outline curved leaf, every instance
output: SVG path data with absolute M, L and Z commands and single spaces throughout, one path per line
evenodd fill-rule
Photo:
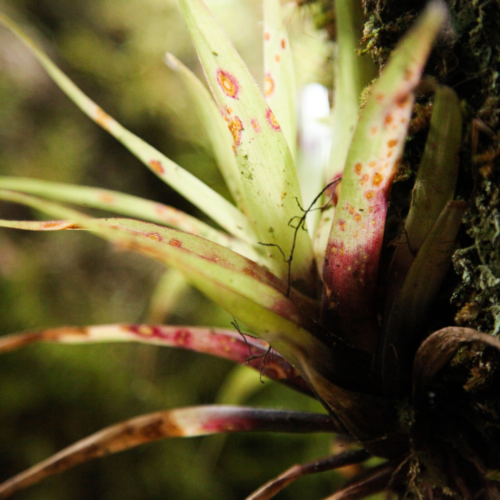
M 156 238 L 160 240 L 170 235 L 168 228 L 154 224 L 133 219 L 117 218 L 107 218 L 105 219 L 92 219 L 100 222 L 103 226 L 117 227 L 129 232 L 141 234 L 152 239 Z M 12 221 L 0 219 L 0 227 L 37 231 L 52 231 L 68 229 L 85 229 L 85 227 L 73 222 L 63 220 L 45 221 Z M 247 258 L 251 257 L 254 262 L 258 262 L 263 258 L 254 249 L 236 240 L 232 240 L 231 245 L 223 246 Z M 5 194 L 0 194 L 0 198 L 5 198 Z M 182 234 L 191 234 L 186 232 Z M 218 243 L 212 242 L 217 245 Z
M 460 103 L 457 95 L 451 88 L 444 86 L 438 86 L 434 100 L 431 122 L 424 152 L 417 174 L 417 178 L 413 189 L 410 209 L 406 220 L 403 234 L 399 239 L 398 244 L 392 260 L 387 279 L 388 285 L 386 307 L 390 310 L 403 285 L 407 273 L 417 253 L 424 242 L 426 237 L 448 202 L 453 200 L 457 181 L 459 161 L 458 153 L 461 145 L 462 127 L 462 113 Z
M 335 0 L 335 8 L 338 52 L 335 63 L 334 88 L 334 104 L 332 116 L 332 143 L 329 168 L 325 181 L 329 183 L 342 174 L 353 135 L 358 119 L 361 93 L 376 75 L 376 68 L 369 54 L 358 55 L 357 51 L 361 49 L 360 40 L 363 32 L 364 18 L 361 0 Z
M 126 129 L 105 112 L 80 90 L 46 55 L 22 30 L 19 26 L 6 16 L 0 12 L 0 22 L 16 35 L 30 50 L 61 90 L 88 116 L 117 139 L 151 170 L 156 175 L 205 213 L 230 233 L 252 244 L 256 242 L 254 232 L 247 219 L 237 208 L 194 176 L 173 162 L 160 152 Z
M 365 450 L 357 450 L 353 451 L 349 451 L 324 459 L 318 460 L 305 464 L 293 466 L 276 478 L 268 482 L 251 495 L 246 498 L 246 500 L 269 500 L 275 496 L 286 487 L 300 478 L 306 475 L 328 471 L 349 465 L 358 464 L 370 458 L 370 453 Z
M 425 325 L 431 304 L 435 298 L 451 264 L 451 257 L 456 247 L 456 238 L 468 203 L 462 201 L 455 201 L 447 204 L 422 245 L 407 275 L 402 288 L 391 310 L 380 346 L 379 358 L 382 388 L 385 395 L 397 396 L 410 384 L 411 372 L 411 362 L 421 340 L 425 333 Z
M 330 354 L 323 343 L 314 336 L 310 331 L 319 333 L 318 328 L 310 318 L 314 317 L 314 303 L 293 290 L 290 299 L 287 295 L 287 285 L 267 270 L 238 254 L 201 238 L 174 230 L 139 221 L 127 220 L 126 226 L 90 218 L 80 213 L 56 204 L 18 193 L 0 190 L 0 198 L 31 206 L 43 212 L 73 221 L 80 227 L 94 231 L 102 237 L 155 259 L 181 271 L 193 285 L 256 333 L 270 343 L 292 363 L 296 357 L 297 348 L 314 360 L 320 369 L 329 372 L 331 363 Z
M 265 79 L 264 92 L 266 100 L 273 111 L 287 141 L 292 157 L 296 158 L 296 103 L 297 95 L 294 64 L 286 29 L 282 20 L 281 5 L 280 0 L 263 0 L 264 18 L 264 67 Z
M 233 135 L 236 158 L 241 174 L 251 222 L 261 242 L 267 244 L 278 245 L 287 258 L 291 253 L 294 242 L 294 230 L 287 225 L 294 217 L 302 215 L 297 203 L 301 196 L 296 171 L 286 140 L 273 113 L 266 103 L 253 78 L 228 38 L 202 0 L 180 0 L 179 5 L 196 47 L 212 93 Z M 299 283 L 302 289 L 309 292 L 315 279 L 311 241 L 306 231 L 299 231 L 295 244 L 292 271 L 292 283 Z M 277 248 L 269 247 L 269 254 L 275 259 L 271 270 L 284 279 L 288 273 L 288 267 Z
M 187 326 L 175 326 L 136 324 L 113 324 L 81 327 L 64 327 L 0 336 L 0 355 L 38 342 L 54 342 L 68 344 L 75 344 L 119 342 L 137 342 L 154 345 L 179 348 L 212 355 L 251 367 L 274 380 L 281 381 L 292 388 L 310 395 L 310 389 L 294 368 L 279 354 L 270 350 L 269 344 L 259 339 L 230 330 Z
M 447 15 L 446 6 L 440 2 L 432 2 L 426 9 L 416 24 L 398 46 L 374 87 L 358 122 L 349 151 L 342 179 L 342 187 L 335 213 L 325 258 L 323 277 L 325 283 L 324 314 L 325 321 L 337 323 L 342 335 L 352 344 L 372 354 L 376 352 L 379 334 L 375 307 L 377 276 L 390 188 L 402 153 L 414 100 L 413 90 L 419 83 L 422 71 L 435 39 Z
M 171 54 L 167 53 L 166 60 L 168 66 L 178 74 L 193 103 L 195 112 L 203 124 L 212 148 L 213 153 L 225 182 L 238 206 L 244 213 L 248 212 L 247 205 L 244 196 L 244 191 L 240 174 L 232 149 L 232 137 L 212 97 L 206 88 L 194 74 L 176 58 Z
M 0 499 L 7 498 L 17 491 L 89 460 L 125 450 L 146 443 L 172 437 L 189 437 L 231 432 L 265 432 L 263 431 L 300 433 L 307 432 L 335 432 L 336 429 L 328 415 L 300 412 L 216 405 L 185 408 L 159 412 L 134 418 L 106 428 L 74 444 L 35 466 L 0 484 Z
M 369 472 L 357 480 L 352 482 L 333 495 L 326 498 L 323 500 L 353 500 L 362 499 L 383 491 L 389 488 L 389 485 L 396 468 L 395 464 L 383 464 L 369 470 Z
M 494 348 L 500 351 L 500 340 L 492 335 L 485 334 L 469 328 L 455 327 L 448 327 L 435 332 L 424 341 L 416 353 L 413 369 L 413 375 L 414 393 L 418 397 L 426 387 L 443 367 L 450 361 L 460 347 L 465 344 L 477 342 Z
M 15 177 L 0 177 L 0 188 L 38 195 L 50 199 L 113 212 L 164 225 L 205 238 L 224 246 L 255 260 L 264 259 L 250 245 L 236 239 L 183 212 L 168 205 L 112 190 L 47 181 L 38 179 Z

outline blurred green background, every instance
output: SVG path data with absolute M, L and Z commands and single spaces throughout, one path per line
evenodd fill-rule
M 117 120 L 228 197 L 208 148 L 205 136 L 175 75 L 163 63 L 167 49 L 201 75 L 197 58 L 174 0 L 87 0 L 76 2 L 64 0 L 0 0 L 0 9 L 22 24 L 79 86 Z M 73 346 L 39 345 L 0 358 L 0 480 L 4 480 L 104 426 L 141 414 L 182 406 L 213 403 L 221 398 L 220 391 L 232 376 L 242 377 L 229 363 L 193 353 L 135 345 Z M 124 252 L 91 235 L 78 232 L 40 234 L 0 229 L 0 334 L 45 327 L 147 321 L 149 300 L 164 270 L 161 266 L 138 255 Z M 293 464 L 327 455 L 333 443 L 332 436 L 236 435 L 159 442 L 85 464 L 14 496 L 27 500 L 62 499 L 242 499 L 261 484 Z M 0 28 L 0 172 L 4 175 L 19 175 L 109 188 L 168 203 L 200 217 L 200 213 L 155 177 L 113 139 L 82 114 L 49 79 L 25 48 L 9 32 Z M 261 8 L 258 1 L 219 0 L 209 3 L 258 81 L 262 81 Z M 270 381 L 260 385 L 257 374 L 249 374 L 254 392 L 232 395 L 246 404 L 322 411 L 316 403 Z M 229 326 L 230 318 L 191 289 L 185 291 L 169 318 L 169 323 Z M 339 482 L 339 476 L 329 473 L 302 480 L 276 498 L 286 499 L 313 499 L 328 495 Z M 322 36 L 305 35 L 297 52 L 305 65 L 301 74 L 311 74 L 321 66 Z M 35 216 L 28 209 L 1 203 L 1 218 L 23 219 Z M 308 14 L 290 10 L 290 23 L 300 35 L 305 34 Z

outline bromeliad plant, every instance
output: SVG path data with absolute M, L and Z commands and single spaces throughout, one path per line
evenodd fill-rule
M 328 431 L 345 435 L 363 448 L 292 468 L 251 494 L 248 499 L 269 499 L 303 475 L 361 462 L 374 455 L 385 459 L 332 495 L 330 499 L 361 498 L 385 490 L 410 498 L 499 498 L 499 488 L 487 473 L 500 467 L 494 369 L 479 402 L 463 388 L 474 356 L 461 345 L 474 344 L 493 366 L 499 340 L 470 329 L 450 327 L 429 334 L 429 310 L 445 277 L 466 203 L 454 200 L 462 129 L 460 105 L 453 89 L 436 85 L 430 130 L 420 165 L 408 215 L 394 247 L 383 243 L 391 185 L 398 169 L 422 72 L 435 39 L 448 17 L 442 2 L 432 1 L 396 50 L 374 84 L 374 68 L 368 57 L 356 55 L 362 18 L 360 1 L 335 0 L 339 52 L 332 120 L 333 150 L 323 178 L 324 188 L 308 209 L 303 205 L 295 164 L 295 92 L 292 56 L 277 0 L 264 0 L 265 97 L 202 0 L 178 0 L 197 49 L 214 101 L 199 80 L 172 55 L 167 62 L 179 73 L 208 132 L 214 155 L 236 204 L 232 204 L 115 121 L 79 90 L 11 20 L 1 14 L 0 21 L 25 43 L 56 83 L 89 117 L 115 137 L 159 177 L 204 212 L 221 228 L 214 228 L 171 207 L 114 191 L 21 178 L 0 178 L 0 199 L 29 206 L 57 220 L 0 222 L 3 227 L 41 231 L 83 229 L 177 269 L 195 287 L 225 309 L 260 340 L 236 330 L 152 325 L 109 325 L 53 329 L 12 335 L 0 339 L 0 352 L 42 341 L 73 343 L 135 341 L 205 352 L 265 371 L 266 375 L 322 402 L 328 414 L 217 406 L 196 407 L 160 412 L 113 425 L 77 443 L 0 485 L 0 498 L 85 461 L 161 438 L 247 431 L 300 432 Z M 94 218 L 60 203 L 103 209 L 132 218 Z M 321 216 L 315 226 L 306 228 L 306 215 L 319 208 Z M 370 85 L 368 96 L 360 109 L 360 95 Z M 381 264 L 393 253 L 390 265 Z

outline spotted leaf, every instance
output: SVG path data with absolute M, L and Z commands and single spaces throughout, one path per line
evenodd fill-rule
M 241 173 L 251 222 L 261 243 L 278 245 L 287 259 L 295 246 L 291 276 L 293 281 L 306 291 L 310 290 L 314 280 L 314 272 L 312 246 L 309 236 L 306 231 L 300 231 L 294 245 L 294 231 L 288 224 L 294 217 L 302 215 L 297 201 L 302 201 L 296 171 L 290 151 L 277 119 L 268 105 L 244 63 L 223 31 L 202 0 L 180 0 L 180 6 L 202 63 L 209 86 L 233 136 L 236 159 Z M 273 272 L 284 279 L 288 273 L 288 266 L 278 248 L 268 247 L 268 251 L 274 262 L 272 266 Z

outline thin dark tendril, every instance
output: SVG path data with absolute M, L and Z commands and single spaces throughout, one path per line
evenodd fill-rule
M 327 190 L 342 179 L 338 178 L 325 186 L 312 202 L 309 207 L 305 210 L 301 205 L 297 197 L 296 200 L 299 209 L 303 212 L 303 216 L 294 216 L 289 220 L 288 225 L 294 229 L 294 232 L 290 254 L 288 258 L 286 258 L 285 254 L 279 245 L 267 243 L 258 242 L 260 245 L 274 247 L 278 248 L 282 255 L 284 260 L 288 267 L 287 280 L 287 287 L 286 296 L 289 297 L 291 289 L 291 267 L 299 229 L 306 230 L 305 225 L 306 216 L 312 211 L 317 210 L 323 210 L 330 203 L 330 199 L 324 206 L 313 209 L 313 207 L 316 203 Z M 298 222 L 295 226 L 291 223 L 298 218 Z
M 272 348 L 269 344 L 269 346 L 266 352 L 263 356 L 263 360 L 259 375 L 260 377 L 260 381 L 261 383 L 265 383 L 262 379 L 262 378 L 265 374 L 268 368 L 271 363 L 271 359 L 267 365 L 266 366 L 268 355 L 272 352 Z
M 285 262 L 287 262 L 286 256 L 285 255 L 283 251 L 279 245 L 270 243 L 265 243 L 259 242 L 257 243 L 263 246 L 275 247 L 279 250 L 282 255 Z
M 250 359 L 253 359 L 259 356 L 254 356 L 251 350 L 251 347 L 247 340 L 245 335 L 242 333 L 238 323 L 236 319 L 233 317 L 234 321 L 230 323 L 231 325 L 235 327 L 235 328 L 239 334 L 243 339 L 248 349 L 249 353 L 249 358 L 246 359 L 247 363 Z
M 403 224 L 400 234 L 404 235 L 405 239 L 406 239 L 406 243 L 409 249 L 411 254 L 415 257 L 417 253 L 417 251 L 413 249 L 410 243 L 409 236 L 407 231 L 404 225 Z M 403 222 L 403 219 L 401 215 L 401 211 L 399 207 L 394 206 L 397 216 L 400 222 Z
M 245 360 L 246 364 L 256 359 L 264 358 L 263 359 L 260 371 L 260 383 L 266 383 L 262 379 L 270 364 L 272 360 L 270 360 L 266 367 L 268 356 L 272 350 L 272 348 L 270 345 L 264 354 L 256 355 L 252 353 L 251 347 L 247 340 L 246 335 L 243 334 L 236 319 L 233 316 L 233 320 L 230 324 L 236 329 L 239 334 L 243 339 L 247 347 L 249 352 L 249 356 Z

